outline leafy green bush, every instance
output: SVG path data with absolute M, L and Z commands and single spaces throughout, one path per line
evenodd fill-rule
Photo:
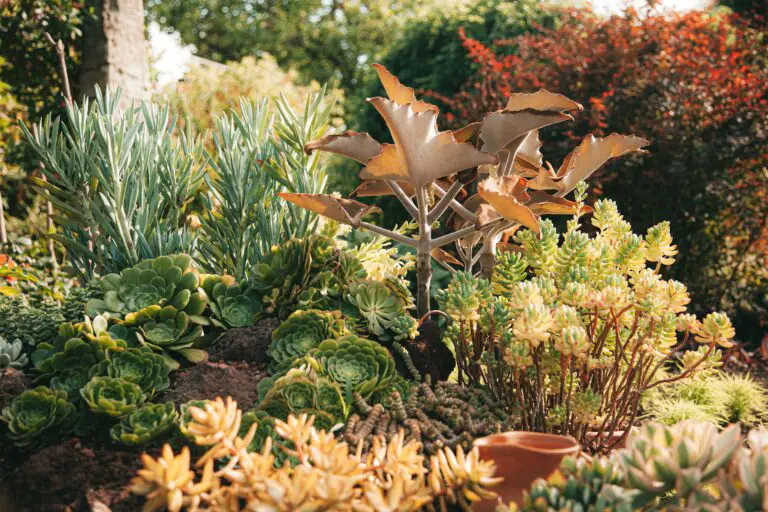
M 179 414 L 171 401 L 164 403 L 151 403 L 143 405 L 122 419 L 120 423 L 113 426 L 110 431 L 110 435 L 115 442 L 132 446 L 146 445 L 168 435 L 176 427 Z
M 76 420 L 75 408 L 67 399 L 67 393 L 63 391 L 52 390 L 44 386 L 40 386 L 27 390 L 15 397 L 9 406 L 3 409 L 0 419 L 8 425 L 8 437 L 17 447 L 29 447 L 46 439 L 58 437 L 66 433 L 73 427 Z

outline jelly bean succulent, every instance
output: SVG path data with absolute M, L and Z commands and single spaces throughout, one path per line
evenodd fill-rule
M 146 397 L 138 384 L 119 378 L 103 376 L 94 376 L 80 391 L 81 396 L 90 410 L 94 413 L 115 418 L 121 418 L 133 412 L 145 401 Z
M 179 414 L 172 402 L 164 403 L 149 403 L 143 405 L 123 418 L 120 423 L 113 426 L 110 431 L 111 438 L 118 443 L 133 446 L 145 445 L 167 436 L 176 428 Z
M 146 347 L 140 347 L 117 352 L 108 351 L 105 359 L 91 369 L 91 376 L 98 375 L 118 378 L 138 385 L 147 396 L 151 396 L 168 388 L 170 368 L 163 357 Z
M 101 278 L 100 282 L 104 295 L 103 299 L 92 299 L 86 305 L 86 313 L 92 317 L 106 312 L 113 317 L 121 318 L 154 305 L 161 306 L 169 305 L 179 310 L 187 311 L 192 315 L 200 315 L 206 306 L 204 296 L 198 292 L 199 278 L 197 271 L 192 267 L 192 258 L 184 254 L 169 256 L 162 256 L 152 259 L 143 260 L 133 267 L 127 268 L 119 274 L 109 274 Z
M 75 406 L 70 403 L 66 391 L 54 390 L 44 386 L 40 386 L 23 392 L 12 400 L 10 405 L 3 409 L 0 418 L 8 426 L 7 438 L 20 448 L 32 447 L 46 441 L 57 438 L 72 430 L 77 419 Z
M 272 334 L 272 342 L 269 347 L 268 354 L 272 360 L 272 369 L 277 372 L 284 370 L 292 365 L 295 360 L 304 356 L 312 349 L 318 346 L 323 340 L 340 336 L 348 332 L 339 311 L 329 312 L 310 309 L 295 311 L 285 320 L 279 326 Z
M 398 376 L 394 360 L 386 348 L 373 341 L 353 335 L 348 335 L 335 339 L 329 339 L 324 341 L 311 351 L 308 357 L 312 366 L 316 368 L 324 375 L 341 386 L 346 396 L 350 397 L 352 392 L 358 392 L 364 397 L 370 397 L 373 393 L 386 389 L 392 385 Z
M 233 276 L 225 276 L 205 275 L 201 276 L 202 286 L 207 298 L 208 305 L 212 314 L 210 320 L 213 325 L 223 328 L 229 328 L 248 327 L 254 324 L 257 315 L 262 309 L 262 305 L 255 291 L 246 283 L 237 284 Z
M 598 232 L 591 237 L 581 230 L 583 197 L 579 192 L 577 213 L 570 219 L 562 237 L 548 219 L 539 222 L 539 233 L 529 228 L 517 231 L 513 239 L 518 245 L 511 255 L 501 257 L 502 276 L 491 275 L 491 281 L 460 271 L 438 297 L 441 307 L 453 319 L 446 334 L 456 353 L 459 383 L 485 387 L 512 412 L 519 411 L 519 428 L 530 430 L 558 431 L 576 436 L 586 448 L 602 452 L 617 443 L 616 432 L 629 430 L 641 413 L 641 395 L 660 385 L 684 381 L 715 370 L 719 364 L 718 347 L 727 347 L 734 332 L 729 320 L 722 313 L 710 313 L 700 322 L 685 310 L 690 301 L 684 284 L 663 278 L 659 269 L 673 263 L 675 250 L 666 224 L 650 228 L 645 236 L 634 235 L 613 201 L 597 200 L 591 222 Z M 677 361 L 674 355 L 691 341 L 702 347 L 683 356 L 679 373 L 661 375 Z
M 23 344 L 21 340 L 17 339 L 13 341 L 8 341 L 0 335 L 0 370 L 6 368 L 23 369 L 29 362 L 28 356 L 23 351 Z
M 145 510 L 193 508 L 199 510 L 222 510 L 231 508 L 234 495 L 239 500 L 238 507 L 271 510 L 398 510 L 445 509 L 452 503 L 468 511 L 474 501 L 495 496 L 489 488 L 498 483 L 493 463 L 481 461 L 477 450 L 466 453 L 460 448 L 455 451 L 446 448 L 430 460 L 431 473 L 425 478 L 425 460 L 416 441 L 405 442 L 402 435 L 395 435 L 389 441 L 377 436 L 368 455 L 362 455 L 330 433 L 315 427 L 313 418 L 307 415 L 289 416 L 286 421 L 275 420 L 275 433 L 285 441 L 279 447 L 295 463 L 276 466 L 271 439 L 267 439 L 261 451 L 248 451 L 259 425 L 254 421 L 245 434 L 241 434 L 244 416 L 231 399 L 219 399 L 206 403 L 204 408 L 192 408 L 192 421 L 189 427 L 196 444 L 209 450 L 193 464 L 187 446 L 177 454 L 167 444 L 158 459 L 146 454 L 141 457 L 144 465 L 132 482 L 132 491 L 147 498 Z

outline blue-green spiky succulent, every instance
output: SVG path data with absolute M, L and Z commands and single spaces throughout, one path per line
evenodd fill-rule
M 176 428 L 179 415 L 172 401 L 165 403 L 151 403 L 143 405 L 123 418 L 120 423 L 113 426 L 110 431 L 110 435 L 115 442 L 132 446 L 144 445 L 162 438 L 168 435 Z
M 40 386 L 25 391 L 13 399 L 10 405 L 3 409 L 0 419 L 8 425 L 8 437 L 17 447 L 27 447 L 35 445 L 45 440 L 58 437 L 70 431 L 76 421 L 76 408 L 68 401 L 66 392 L 54 390 L 44 386 Z
M 205 308 L 205 297 L 197 291 L 199 280 L 198 274 L 192 267 L 192 258 L 184 254 L 170 256 L 163 256 L 142 261 L 135 266 L 125 269 L 119 274 L 109 274 L 103 277 L 100 282 L 104 295 L 104 299 L 92 299 L 86 305 L 86 313 L 91 317 L 105 313 L 114 318 L 125 318 L 132 313 L 136 313 L 150 306 L 171 306 L 190 315 L 201 315 Z

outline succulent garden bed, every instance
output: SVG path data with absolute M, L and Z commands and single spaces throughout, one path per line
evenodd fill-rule
M 327 116 L 320 96 L 310 98 L 302 114 L 279 103 L 277 123 L 265 105 L 247 104 L 218 123 L 213 151 L 205 158 L 198 139 L 175 134 L 167 111 L 155 106 L 119 113 L 109 92 L 89 106 L 70 105 L 67 120 L 46 120 L 25 132 L 46 168 L 38 189 L 60 210 L 58 235 L 80 284 L 50 297 L 35 272 L 5 262 L 0 278 L 11 279 L 0 302 L 0 399 L 3 443 L 0 506 L 10 510 L 409 510 L 495 507 L 496 491 L 507 498 L 493 460 L 482 460 L 475 439 L 512 430 L 544 433 L 578 442 L 580 456 L 564 459 L 558 472 L 536 475 L 521 462 L 511 470 L 543 477 L 525 488 L 517 506 L 527 510 L 600 510 L 669 509 L 758 510 L 768 502 L 768 434 L 757 427 L 766 411 L 766 388 L 748 376 L 723 373 L 721 358 L 735 334 L 728 317 L 715 311 L 699 319 L 685 310 L 690 301 L 685 285 L 663 276 L 677 254 L 667 221 L 636 235 L 611 200 L 589 201 L 584 180 L 610 159 L 641 151 L 647 140 L 618 134 L 581 141 L 556 172 L 542 159 L 539 129 L 572 119 L 582 105 L 547 91 L 512 95 L 506 107 L 458 131 L 437 131 L 437 107 L 421 101 L 382 66 L 375 67 L 388 97 L 369 100 L 387 122 L 394 144 L 381 144 L 365 133 L 323 134 Z M 389 229 L 369 221 L 375 206 L 327 193 L 316 151 L 346 156 L 363 164 L 357 198 L 394 194 L 414 221 Z

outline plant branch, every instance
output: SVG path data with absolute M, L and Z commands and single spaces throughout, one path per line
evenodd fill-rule
M 474 225 L 471 225 L 442 236 L 435 239 L 431 241 L 431 247 L 434 248 L 441 247 L 448 244 L 460 239 L 477 231 Z
M 433 208 L 428 215 L 428 223 L 433 223 L 440 218 L 454 200 L 458 194 L 463 189 L 464 184 L 457 180 L 451 186 L 448 190 Z
M 459 215 L 466 220 L 474 224 L 477 220 L 476 216 L 457 201 L 455 199 L 451 200 L 451 201 L 449 206 Z M 442 189 L 439 185 L 433 182 L 432 186 L 441 198 L 448 193 Z
M 388 180 L 387 183 L 408 212 L 414 219 L 418 219 L 419 210 L 407 194 L 403 190 L 400 186 L 396 181 Z
M 359 227 L 389 238 L 397 242 L 416 248 L 418 241 L 414 239 L 393 231 L 381 227 L 377 225 L 362 221 L 359 226 Z

